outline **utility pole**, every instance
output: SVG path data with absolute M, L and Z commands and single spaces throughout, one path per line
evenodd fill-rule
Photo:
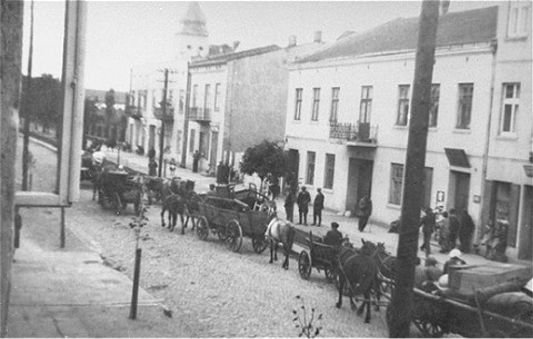
M 164 148 L 165 126 L 165 122 L 167 106 L 167 101 L 168 79 L 168 75 L 169 71 L 168 68 L 164 68 L 164 86 L 162 104 L 162 117 L 161 121 L 160 144 L 159 164 L 158 171 L 158 177 L 162 177 L 163 158 Z
M 182 155 L 180 167 L 184 168 L 186 167 L 187 151 L 188 130 L 189 126 L 189 116 L 190 108 L 189 110 L 190 100 L 191 84 L 190 61 L 187 64 L 187 78 L 186 89 L 185 112 L 184 123 L 183 136 L 183 140 Z
M 29 50 L 27 70 L 27 83 L 26 90 L 22 99 L 22 113 L 24 117 L 23 138 L 23 147 L 22 168 L 23 172 L 22 179 L 22 191 L 29 191 L 29 161 L 30 163 L 29 153 L 30 120 L 30 99 L 32 96 L 31 89 L 32 91 L 32 68 L 33 46 L 34 20 L 34 1 L 32 0 L 30 7 L 30 31 Z
M 431 105 L 431 89 L 439 11 L 439 0 L 423 0 L 419 24 L 418 41 L 416 56 L 414 82 L 412 98 L 412 110 L 409 125 L 409 131 L 405 169 L 402 207 L 397 256 L 397 279 L 396 286 L 393 292 L 392 301 L 387 312 L 387 319 L 390 337 L 409 337 L 409 330 L 412 316 L 415 263 L 418 249 L 419 228 L 422 194 L 424 187 L 424 170 L 428 128 L 429 112 Z

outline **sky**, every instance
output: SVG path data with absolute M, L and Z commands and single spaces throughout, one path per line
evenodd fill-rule
M 421 1 L 369 1 L 269 1 L 199 1 L 200 6 L 206 18 L 210 44 L 216 44 L 240 42 L 239 51 L 274 44 L 283 47 L 287 46 L 289 37 L 295 34 L 298 44 L 311 42 L 315 31 L 322 31 L 322 39 L 327 42 L 333 41 L 345 31 L 362 32 L 399 17 L 416 17 L 420 15 Z M 112 88 L 118 91 L 128 91 L 131 66 L 170 60 L 172 55 L 171 44 L 179 27 L 179 20 L 185 14 L 189 1 L 104 1 L 88 0 L 86 44 L 85 88 L 106 90 Z M 64 1 L 35 0 L 34 11 L 34 32 L 33 77 L 46 73 L 59 77 L 61 73 L 62 41 L 64 26 Z M 495 5 L 492 1 L 451 1 L 449 11 L 460 11 Z M 23 52 L 24 56 L 23 73 L 26 74 L 30 25 L 30 1 L 25 1 L 24 41 Z

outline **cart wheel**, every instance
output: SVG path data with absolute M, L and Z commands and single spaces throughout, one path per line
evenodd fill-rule
M 208 220 L 203 216 L 202 216 L 198 218 L 196 231 L 197 235 L 200 240 L 206 240 L 208 236 L 209 231 Z
M 238 252 L 240 250 L 242 243 L 242 230 L 237 220 L 231 220 L 228 224 L 226 228 L 226 234 L 227 236 L 225 240 L 226 246 L 228 249 L 234 252 Z
M 413 322 L 417 328 L 421 331 L 422 335 L 426 337 L 437 338 L 439 338 L 443 336 L 444 332 L 443 328 L 438 324 L 436 323 L 432 323 L 432 322 L 420 319 L 413 319 Z
M 298 260 L 298 270 L 300 275 L 302 279 L 308 280 L 310 276 L 311 270 L 311 259 L 309 255 L 306 251 L 302 251 L 299 255 Z
M 336 269 L 333 269 L 329 267 L 326 267 L 324 270 L 325 276 L 327 280 L 327 281 L 331 283 L 336 281 L 337 277 L 337 274 Z
M 219 240 L 225 241 L 226 239 L 226 228 L 224 227 L 218 227 L 216 231 L 216 232 L 218 236 Z
M 116 191 L 113 195 L 113 206 L 115 210 L 116 215 L 120 215 L 121 214 L 122 202 L 120 196 Z
M 254 237 L 252 238 L 252 242 L 253 248 L 256 253 L 260 254 L 266 249 L 268 245 L 268 241 L 263 237 L 257 236 L 259 237 Z

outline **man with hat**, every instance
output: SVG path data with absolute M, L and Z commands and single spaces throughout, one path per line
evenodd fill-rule
M 324 238 L 324 243 L 328 245 L 336 246 L 340 246 L 342 243 L 342 238 L 343 240 L 342 233 L 337 229 L 339 228 L 339 224 L 335 222 L 331 222 L 331 228 L 327 233 Z

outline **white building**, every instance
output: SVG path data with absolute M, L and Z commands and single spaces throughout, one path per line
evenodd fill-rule
M 286 136 L 291 166 L 303 184 L 313 190 L 318 187 L 323 188 L 326 206 L 335 210 L 356 212 L 356 202 L 365 195 L 370 195 L 373 201 L 372 222 L 387 224 L 399 217 L 402 200 L 402 187 L 408 131 L 409 108 L 414 70 L 416 42 L 418 31 L 418 18 L 395 20 L 363 33 L 347 35 L 328 47 L 292 65 L 290 73 Z M 476 222 L 480 219 L 484 153 L 488 136 L 487 126 L 491 108 L 491 71 L 495 59 L 498 6 L 469 11 L 451 13 L 441 16 L 439 23 L 432 92 L 433 107 L 430 116 L 426 161 L 424 204 L 435 207 L 467 209 Z

